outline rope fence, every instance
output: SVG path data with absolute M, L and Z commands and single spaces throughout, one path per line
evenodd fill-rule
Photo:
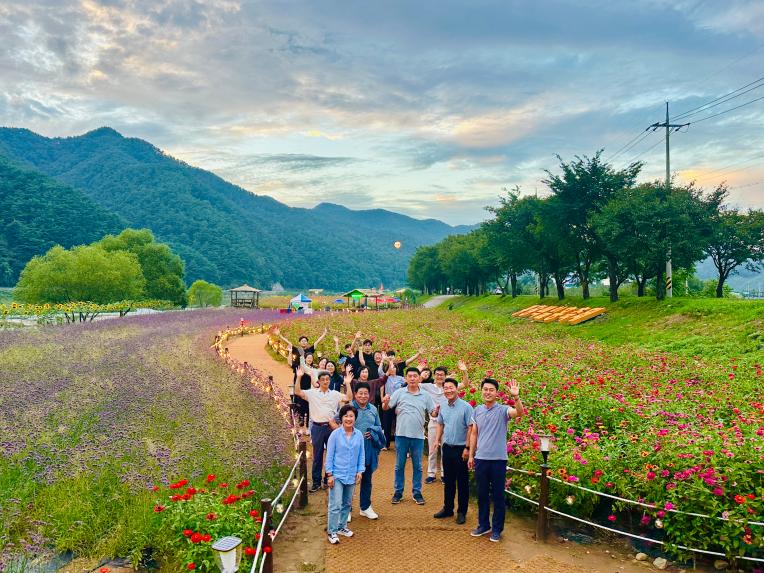
M 602 525 L 555 509 L 542 502 L 531 499 L 505 488 L 507 494 L 539 507 L 539 520 L 543 520 L 546 512 L 616 534 L 663 546 L 668 545 L 683 550 L 718 557 L 731 558 L 753 562 L 764 563 L 764 558 L 744 556 L 729 556 L 724 553 L 680 545 L 673 544 Z M 546 479 L 594 494 L 619 501 L 652 509 L 658 509 L 655 504 L 650 504 L 617 496 L 575 484 L 547 475 Z M 664 509 L 664 511 L 698 517 L 721 520 L 750 525 L 764 525 L 762 522 L 747 521 L 683 511 L 674 509 Z M 514 472 L 536 477 L 542 477 L 542 472 L 535 472 L 507 466 L 507 471 Z M 540 524 L 538 531 L 542 528 L 546 528 L 546 524 Z M 542 485 L 542 498 L 544 489 Z
M 282 527 L 285 522 L 288 515 L 292 508 L 299 493 L 299 489 L 306 478 L 302 477 L 296 487 L 296 489 L 288 506 L 285 511 L 279 524 L 275 531 L 273 538 L 275 540 L 279 533 Z

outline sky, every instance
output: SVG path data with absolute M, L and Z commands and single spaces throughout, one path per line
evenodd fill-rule
M 321 202 L 339 203 L 353 209 L 384 208 L 421 218 L 434 217 L 452 224 L 479 223 L 505 190 L 518 186 L 523 194 L 545 194 L 545 170 L 556 171 L 560 161 L 598 152 L 618 169 L 637 159 L 644 162 L 643 181 L 665 177 L 663 132 L 644 131 L 650 124 L 664 120 L 666 100 L 674 117 L 764 77 L 764 3 L 758 0 L 528 1 L 284 1 L 2 0 L 0 12 L 0 125 L 27 128 L 50 137 L 78 135 L 101 126 L 111 126 L 126 136 L 143 138 L 183 161 L 214 172 L 252 192 L 273 197 L 292 206 L 311 207 Z M 733 206 L 764 207 L 764 98 L 764 80 L 728 102 L 700 110 L 677 123 L 702 120 L 671 134 L 671 167 L 677 180 L 711 188 L 726 180 Z

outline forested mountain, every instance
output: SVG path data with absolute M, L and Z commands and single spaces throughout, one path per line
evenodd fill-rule
M 384 284 L 390 286 L 402 284 L 409 259 L 418 246 L 434 243 L 451 234 L 466 232 L 469 227 L 453 227 L 432 219 L 423 221 L 383 210 L 353 211 L 333 204 L 322 204 L 313 209 L 292 208 L 266 196 L 256 195 L 230 183 L 211 173 L 188 165 L 167 155 L 146 141 L 124 137 L 111 128 L 101 128 L 78 137 L 47 138 L 24 129 L 2 128 L 0 132 L 0 153 L 80 190 L 101 207 L 120 217 L 132 228 L 151 228 L 158 240 L 168 243 L 185 261 L 187 284 L 200 278 L 226 286 L 233 286 L 245 282 L 266 289 L 276 281 L 287 287 L 319 287 L 338 289 Z M 394 241 L 402 241 L 401 250 L 393 248 Z M 66 246 L 80 241 L 58 241 Z M 23 204 L 16 204 L 14 209 L 24 211 Z M 72 218 L 72 233 L 78 223 Z
M 126 222 L 113 213 L 97 204 L 86 194 L 34 170 L 29 169 L 0 156 L 0 286 L 13 286 L 25 264 L 34 256 L 43 253 L 56 244 L 66 247 L 92 242 L 109 233 L 118 233 L 126 226 Z

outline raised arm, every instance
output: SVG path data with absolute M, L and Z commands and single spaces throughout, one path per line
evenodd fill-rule
M 350 352 L 351 356 L 355 354 L 355 353 L 358 349 L 358 340 L 361 338 L 362 334 L 359 330 L 355 335 L 353 340 L 351 344 L 351 348 Z
M 300 355 L 300 360 L 299 358 L 300 365 L 300 369 L 305 373 L 309 374 L 313 382 L 316 383 L 318 380 L 318 369 L 314 367 L 307 365 L 304 355 Z
M 510 395 L 514 398 L 515 402 L 515 406 L 509 409 L 509 414 L 511 418 L 521 417 L 525 415 L 527 412 L 519 396 L 519 383 L 513 379 L 508 386 L 510 391 Z
M 409 365 L 419 358 L 420 358 L 423 351 L 423 349 L 418 349 L 417 352 L 405 361 L 405 365 L 407 366 Z
M 318 346 L 328 334 L 328 331 L 326 327 L 325 327 L 323 332 L 319 337 L 314 343 L 314 348 Z
M 335 347 L 335 352 L 338 357 L 339 357 L 340 353 L 339 339 L 337 336 L 333 336 L 333 339 Z
M 293 344 L 286 338 L 282 335 L 279 328 L 278 327 L 274 327 L 272 332 L 283 341 L 288 345 L 293 348 Z
M 296 371 L 296 382 L 294 386 L 294 391 L 295 395 L 303 399 L 306 399 L 304 392 L 300 384 L 300 380 L 304 373 L 303 369 L 298 367 Z
M 471 387 L 470 386 L 470 382 L 467 368 L 466 363 L 462 360 L 458 360 L 458 368 L 462 373 L 462 380 L 458 384 L 457 389 L 467 388 Z
M 352 367 L 348 367 L 344 378 L 345 386 L 345 393 L 346 401 L 348 402 L 352 401 L 353 397 L 352 385 L 353 377 Z

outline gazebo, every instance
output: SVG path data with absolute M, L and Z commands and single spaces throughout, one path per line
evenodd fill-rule
M 236 288 L 230 289 L 231 303 L 231 307 L 246 308 L 259 308 L 259 296 L 262 291 L 246 284 Z
M 368 299 L 375 299 L 377 308 L 380 300 L 383 296 L 381 293 L 373 289 L 354 289 L 342 295 L 342 297 L 347 299 L 348 306 L 350 306 L 351 299 L 360 305 L 360 299 L 365 299 L 365 305 L 368 309 Z

